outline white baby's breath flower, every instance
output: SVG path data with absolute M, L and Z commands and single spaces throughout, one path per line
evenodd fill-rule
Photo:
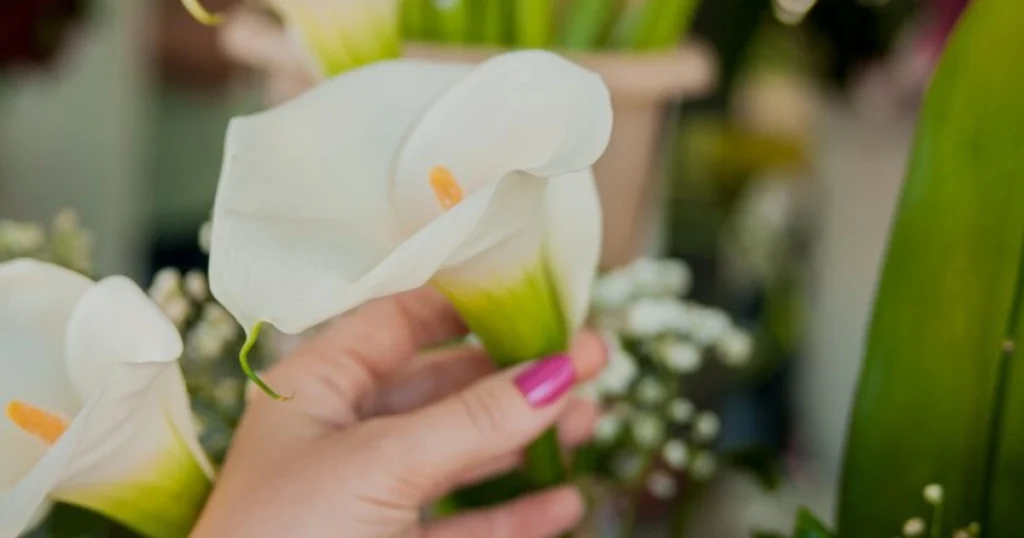
M 198 303 L 206 301 L 209 297 L 209 290 L 207 280 L 205 275 L 202 271 L 196 270 L 192 270 L 185 274 L 183 281 L 183 289 L 190 299 Z
M 633 296 L 633 284 L 628 274 L 620 270 L 614 270 L 598 278 L 592 291 L 592 304 L 597 310 L 611 311 L 618 310 L 624 307 Z
M 643 412 L 639 412 L 632 415 L 629 420 L 632 434 L 635 442 L 640 446 L 644 448 L 653 448 L 659 445 L 664 438 L 666 426 L 660 417 L 651 413 Z
M 641 298 L 631 304 L 627 309 L 625 315 L 625 330 L 630 334 L 639 338 L 655 336 L 668 332 L 674 332 L 683 333 L 689 331 L 690 319 L 689 310 L 685 304 L 678 300 L 669 298 Z
M 161 309 L 164 313 L 174 324 L 180 328 L 182 327 L 192 311 L 192 304 L 183 296 L 178 296 L 172 297 L 162 303 L 158 303 Z
M 239 399 L 244 388 L 242 380 L 227 378 L 218 381 L 214 387 L 212 394 L 214 402 L 221 407 L 229 408 L 239 404 Z
M 35 223 L 11 221 L 0 221 L 0 247 L 18 255 L 31 253 L 40 249 L 45 244 L 46 236 L 43 227 Z
M 686 424 L 692 419 L 696 412 L 696 407 L 691 401 L 685 398 L 679 397 L 669 402 L 667 409 L 669 419 L 678 424 Z
M 666 338 L 657 344 L 655 348 L 655 356 L 668 368 L 675 373 L 688 374 L 696 372 L 702 366 L 703 355 L 701 349 L 695 345 L 687 341 L 676 338 Z
M 678 297 L 688 292 L 691 281 L 690 271 L 686 264 L 678 260 L 664 259 L 640 258 L 632 263 L 626 270 L 630 276 L 637 295 L 653 297 Z
M 612 463 L 612 472 L 621 480 L 631 480 L 639 475 L 643 468 L 643 463 L 639 457 L 634 453 L 620 454 L 613 458 Z
M 929 504 L 938 505 L 943 502 L 944 494 L 943 486 L 939 484 L 928 484 L 923 491 L 923 497 Z
M 603 393 L 616 396 L 625 394 L 639 373 L 636 358 L 622 347 L 617 337 L 609 334 L 605 339 L 608 346 L 609 356 L 607 365 L 597 380 L 599 390 Z
M 704 411 L 697 415 L 693 428 L 693 435 L 698 442 L 706 443 L 715 439 L 718 435 L 720 431 L 721 425 L 719 417 L 714 412 L 708 411 Z
M 640 403 L 653 406 L 663 402 L 667 395 L 667 389 L 661 380 L 653 376 L 644 376 L 636 383 L 635 394 L 637 399 Z
M 745 331 L 735 327 L 730 327 L 722 336 L 715 345 L 715 348 L 721 361 L 727 366 L 736 367 L 742 366 L 749 362 L 753 349 L 753 341 L 750 335 Z
M 678 493 L 678 486 L 674 477 L 670 474 L 662 470 L 654 470 L 648 477 L 646 481 L 646 486 L 651 495 L 658 499 L 665 500 L 673 498 Z
M 155 275 L 152 282 L 148 290 L 148 294 L 153 301 L 162 306 L 173 298 L 182 296 L 182 289 L 181 274 L 178 269 L 170 267 L 160 269 Z
M 721 339 L 724 334 L 731 328 L 732 323 L 727 313 L 719 308 L 705 307 L 692 304 L 690 311 L 689 328 L 691 337 L 700 344 L 709 345 Z
M 713 475 L 717 468 L 717 458 L 713 453 L 706 451 L 702 451 L 695 454 L 690 464 L 690 474 L 695 480 L 702 481 L 709 479 Z
M 594 437 L 597 442 L 606 444 L 615 440 L 621 431 L 623 426 L 622 418 L 614 413 L 605 413 L 599 419 L 594 429 Z
M 662 449 L 662 456 L 667 465 L 674 470 L 682 470 L 687 466 L 689 459 L 689 449 L 685 443 L 679 439 L 671 439 L 665 443 Z
M 902 529 L 905 537 L 912 538 L 922 536 L 926 529 L 926 523 L 921 517 L 916 517 L 906 521 Z

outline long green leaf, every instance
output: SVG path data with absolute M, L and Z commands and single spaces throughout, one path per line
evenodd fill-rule
M 984 537 L 1012 537 L 1024 532 L 1024 511 L 1018 507 L 1024 495 L 1024 367 L 1006 368 L 1021 358 L 1006 341 L 1020 340 L 1024 329 L 1015 313 L 1022 290 L 1018 276 L 1024 235 L 1024 74 L 1018 55 L 1024 48 L 1024 3 L 1019 0 L 975 0 L 965 15 L 942 60 L 924 103 L 908 175 L 894 223 L 877 297 L 850 429 L 837 519 L 840 538 L 896 535 L 907 518 L 931 514 L 920 493 L 925 485 L 938 482 L 945 487 L 944 525 L 947 530 L 980 521 Z
M 570 50 L 591 50 L 599 47 L 611 29 L 616 19 L 623 7 L 623 0 L 575 0 L 567 6 L 559 41 L 561 45 Z

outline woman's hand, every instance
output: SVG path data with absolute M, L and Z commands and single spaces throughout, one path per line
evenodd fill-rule
M 197 538 L 324 537 L 353 538 L 413 537 L 446 538 L 538 538 L 552 536 L 572 528 L 584 513 L 580 493 L 568 486 L 531 495 L 501 506 L 421 524 L 421 508 L 454 489 L 514 468 L 525 445 L 557 421 L 564 445 L 578 444 L 589 437 L 597 414 L 594 405 L 568 397 L 573 381 L 593 377 L 603 365 L 606 351 L 599 338 L 585 332 L 576 339 L 569 357 L 549 358 L 510 372 L 497 372 L 482 350 L 467 345 L 418 353 L 421 349 L 442 344 L 467 333 L 450 304 L 434 290 L 423 289 L 370 303 L 336 321 L 266 375 L 272 386 L 295 396 L 290 402 L 275 402 L 261 394 L 252 398 L 210 501 L 193 536 Z

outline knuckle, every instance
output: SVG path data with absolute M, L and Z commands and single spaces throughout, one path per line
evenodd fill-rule
M 456 396 L 460 409 L 464 413 L 467 422 L 476 433 L 484 438 L 497 434 L 502 430 L 502 424 L 507 422 L 507 408 L 497 391 L 465 391 Z

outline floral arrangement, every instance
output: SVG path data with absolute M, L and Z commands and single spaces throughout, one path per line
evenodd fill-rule
M 714 412 L 698 410 L 679 385 L 681 378 L 698 373 L 706 356 L 713 356 L 732 367 L 743 366 L 751 352 L 749 335 L 735 327 L 724 312 L 682 299 L 690 288 L 690 271 L 682 261 L 643 259 L 603 275 L 594 284 L 591 324 L 603 332 L 610 347 L 610 365 L 600 378 L 580 389 L 582 395 L 600 402 L 605 412 L 596 429 L 594 443 L 579 450 L 574 467 L 599 486 L 591 491 L 628 497 L 637 504 L 644 492 L 665 502 L 680 494 L 685 477 L 700 482 L 708 480 L 718 464 L 712 444 L 721 426 Z M 205 273 L 194 269 L 185 273 L 169 267 L 156 272 L 147 294 L 181 335 L 183 345 L 179 361 L 185 380 L 198 440 L 215 465 L 222 460 L 242 411 L 247 392 L 254 389 L 233 359 L 244 340 L 244 331 L 210 294 Z M 76 212 L 70 209 L 59 212 L 48 230 L 32 222 L 0 221 L 0 262 L 32 256 L 88 275 L 94 238 L 80 226 Z M 63 506 L 42 523 L 33 537 L 64 536 L 58 531 L 62 518 L 75 517 L 89 522 L 90 536 L 103 535 L 116 527 L 100 518 L 87 519 Z M 265 353 L 252 356 L 261 368 L 268 359 Z M 206 249 L 210 237 L 204 235 L 200 242 Z

